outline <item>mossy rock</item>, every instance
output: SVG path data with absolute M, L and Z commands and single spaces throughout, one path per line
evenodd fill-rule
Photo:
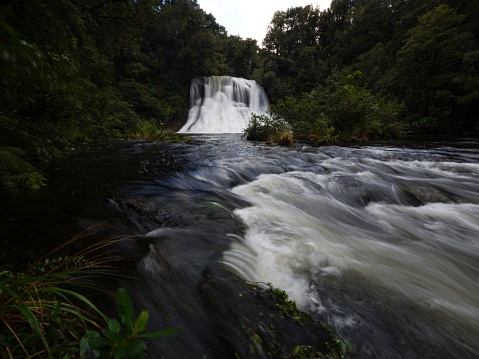
M 289 299 L 286 293 L 279 289 L 245 281 L 230 272 L 225 268 L 219 267 L 204 274 L 204 280 L 198 288 L 202 305 L 209 311 L 212 318 L 221 326 L 222 318 L 234 318 L 235 328 L 220 328 L 225 332 L 234 331 L 241 345 L 231 343 L 231 358 L 344 358 L 342 342 L 335 335 L 330 327 L 313 319 L 309 314 L 297 308 L 295 303 Z

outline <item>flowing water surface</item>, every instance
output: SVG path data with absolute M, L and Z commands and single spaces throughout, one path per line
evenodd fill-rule
M 138 236 L 136 242 L 124 248 L 125 253 L 134 252 L 140 256 L 136 269 L 146 280 L 134 286 L 135 301 L 149 309 L 153 321 L 185 327 L 185 334 L 158 346 L 151 356 L 182 357 L 220 357 L 222 346 L 235 340 L 228 327 L 229 318 L 212 318 L 199 304 L 198 289 L 210 270 L 223 265 L 249 281 L 269 282 L 287 292 L 300 307 L 327 321 L 342 338 L 349 340 L 360 358 L 478 358 L 479 354 L 479 153 L 477 141 L 393 146 L 385 144 L 356 147 L 311 147 L 299 145 L 292 148 L 274 147 L 242 140 L 239 135 L 196 135 L 193 144 L 150 144 L 139 142 L 117 142 L 80 151 L 54 164 L 49 170 L 50 184 L 48 189 L 7 202 L 1 208 L 3 247 L 2 261 L 15 255 L 28 258 L 91 225 L 107 226 L 112 233 Z

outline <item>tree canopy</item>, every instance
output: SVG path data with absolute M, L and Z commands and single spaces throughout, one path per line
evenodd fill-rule
M 257 79 L 265 86 L 272 102 L 284 104 L 284 99 L 293 97 L 296 103 L 302 103 L 306 97 L 303 93 L 315 92 L 308 101 L 319 101 L 323 112 L 329 112 L 331 117 L 341 117 L 334 121 L 336 128 L 346 128 L 350 138 L 362 126 L 359 120 L 354 128 L 350 128 L 351 116 L 340 116 L 343 106 L 338 107 L 333 99 L 337 94 L 342 99 L 358 95 L 358 91 L 365 91 L 377 101 L 401 107 L 400 127 L 409 129 L 400 133 L 417 133 L 423 131 L 451 136 L 468 135 L 478 136 L 479 130 L 479 119 L 477 107 L 479 78 L 478 57 L 478 35 L 479 4 L 472 0 L 457 1 L 449 0 L 408 1 L 404 0 L 333 0 L 329 9 L 321 10 L 314 6 L 297 7 L 275 13 L 263 43 L 264 48 L 262 66 L 257 73 Z M 352 86 L 350 80 L 353 73 L 358 81 Z M 360 106 L 354 100 L 347 106 Z M 371 138 L 363 134 L 356 139 Z

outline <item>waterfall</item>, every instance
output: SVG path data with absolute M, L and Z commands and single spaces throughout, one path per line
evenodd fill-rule
M 190 88 L 190 108 L 187 123 L 178 131 L 184 133 L 240 133 L 248 124 L 252 113 L 262 114 L 266 112 L 269 104 L 268 99 L 264 91 L 255 81 L 246 79 L 226 76 L 210 76 L 212 77 L 199 78 L 193 80 Z

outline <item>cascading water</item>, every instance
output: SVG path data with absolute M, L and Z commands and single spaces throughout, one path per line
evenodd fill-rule
M 251 352 L 252 344 L 265 333 L 272 332 L 277 341 L 291 342 L 279 326 L 261 325 L 271 318 L 266 312 L 244 321 L 245 307 L 237 305 L 239 298 L 267 304 L 263 295 L 248 290 L 239 295 L 231 289 L 238 285 L 228 273 L 237 273 L 247 281 L 269 282 L 285 291 L 303 309 L 311 311 L 313 317 L 332 326 L 341 339 L 348 340 L 356 352 L 355 359 L 460 359 L 479 358 L 479 165 L 479 142 L 429 143 L 348 147 L 326 146 L 314 148 L 297 144 L 290 147 L 270 146 L 244 140 L 239 134 L 192 135 L 194 145 L 119 141 L 90 147 L 58 160 L 49 168 L 49 188 L 3 199 L 0 208 L 0 262 L 23 257 L 31 263 L 37 255 L 90 227 L 103 228 L 100 237 L 129 236 L 117 244 L 118 254 L 134 260 L 135 277 L 121 276 L 117 283 L 102 280 L 101 284 L 128 289 L 137 308 L 149 310 L 152 330 L 175 326 L 183 328 L 180 334 L 148 343 L 148 357 L 183 358 L 251 358 L 274 357 Z M 301 344 L 315 343 L 302 338 Z M 259 334 L 251 336 L 251 327 Z
M 241 133 L 248 124 L 252 113 L 264 114 L 268 106 L 268 99 L 264 91 L 255 81 L 246 79 L 226 76 L 212 76 L 210 77 L 195 79 L 192 82 L 190 90 L 190 100 L 191 104 L 187 122 L 180 130 L 181 133 Z

